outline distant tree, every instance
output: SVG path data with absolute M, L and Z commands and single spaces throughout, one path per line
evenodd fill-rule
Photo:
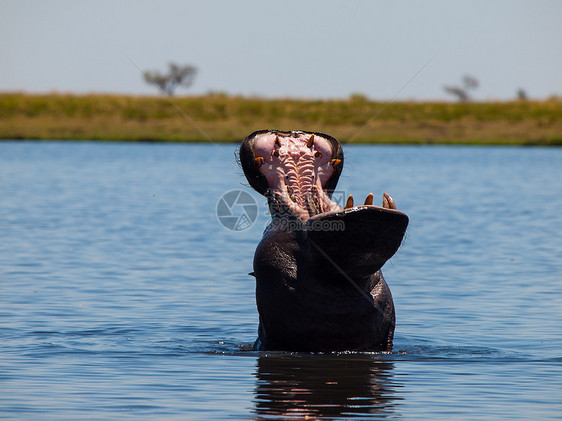
M 197 72 L 197 68 L 191 65 L 178 65 L 174 63 L 170 63 L 168 72 L 167 74 L 163 74 L 157 71 L 146 71 L 143 73 L 144 79 L 148 84 L 152 84 L 156 86 L 167 95 L 173 96 L 176 89 L 180 86 L 187 87 L 191 86 Z
M 452 86 L 445 86 L 444 89 L 446 93 L 456 96 L 459 101 L 462 102 L 467 102 L 469 99 L 468 92 L 467 94 L 466 90 L 460 87 Z
M 360 103 L 358 102 L 364 103 L 369 101 L 368 97 L 364 94 L 356 92 L 350 95 L 348 99 L 352 102 Z
M 475 78 L 469 75 L 465 75 L 462 80 L 463 80 L 463 84 L 466 90 L 467 89 L 474 89 L 478 88 L 479 84 L 478 80 Z
M 521 88 L 520 87 L 517 91 L 517 97 L 519 100 L 523 100 L 523 101 L 528 99 L 528 97 L 526 91 Z
M 446 92 L 457 97 L 460 102 L 466 102 L 470 100 L 470 97 L 468 93 L 469 90 L 475 89 L 480 85 L 477 79 L 469 75 L 465 75 L 462 80 L 462 86 L 444 86 L 445 93 Z

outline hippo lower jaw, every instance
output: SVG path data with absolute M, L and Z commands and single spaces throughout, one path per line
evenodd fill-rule
M 287 132 L 262 130 L 251 134 L 242 143 L 240 150 L 240 161 L 250 185 L 260 193 L 267 197 L 273 219 L 257 249 L 254 258 L 254 274 L 256 278 L 256 297 L 260 319 L 259 338 L 262 350 L 333 351 L 353 350 L 366 351 L 391 350 L 394 327 L 394 308 L 390 291 L 380 271 L 381 267 L 399 248 L 408 223 L 408 217 L 396 209 L 393 199 L 385 192 L 382 207 L 373 206 L 373 195 L 369 193 L 363 206 L 355 206 L 351 195 L 343 209 L 330 199 L 343 167 L 344 158 L 341 146 L 337 140 L 325 134 L 300 131 Z
M 400 246 L 408 224 L 408 215 L 394 209 L 369 205 L 364 205 L 345 209 L 341 211 L 324 213 L 311 218 L 306 222 L 306 238 L 310 245 L 313 264 L 321 274 L 334 268 L 347 280 L 370 275 L 379 270 L 396 252 Z

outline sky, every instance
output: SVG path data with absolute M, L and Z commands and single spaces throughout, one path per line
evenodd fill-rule
M 0 91 L 23 91 L 33 93 L 119 93 L 139 95 L 158 95 L 156 88 L 145 83 L 141 72 L 147 70 L 166 71 L 168 63 L 191 64 L 199 69 L 192 87 L 177 90 L 177 95 L 198 95 L 212 92 L 249 96 L 331 99 L 360 94 L 376 100 L 437 100 L 454 99 L 444 91 L 444 85 L 461 86 L 464 75 L 473 76 L 480 84 L 470 92 L 474 100 L 508 100 L 516 97 L 519 88 L 531 98 L 540 99 L 562 94 L 562 1 L 556 0 L 427 0 L 423 1 L 335 0 L 310 1 L 224 0 L 118 0 L 77 1 L 59 0 L 0 0 Z

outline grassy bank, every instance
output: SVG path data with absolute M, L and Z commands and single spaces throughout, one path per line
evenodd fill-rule
M 196 141 L 237 142 L 256 129 L 271 128 L 290 130 L 297 129 L 326 132 L 343 142 L 364 143 L 421 143 L 562 145 L 562 100 L 464 103 L 428 102 L 395 102 L 390 104 L 370 101 L 358 96 L 345 100 L 312 100 L 247 98 L 218 95 L 172 98 L 111 95 L 33 95 L 14 93 L 0 94 L 0 139 L 114 140 L 191 142 Z

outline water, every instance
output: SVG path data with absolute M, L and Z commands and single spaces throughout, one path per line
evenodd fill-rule
M 319 355 L 252 352 L 257 326 L 253 278 L 249 276 L 253 253 L 268 218 L 264 200 L 251 191 L 259 206 L 258 219 L 247 231 L 228 231 L 217 220 L 216 207 L 221 195 L 231 190 L 250 191 L 234 159 L 235 146 L 78 143 L 3 143 L 0 147 L 0 416 L 13 419 L 116 418 L 147 419 L 278 419 L 289 418 L 362 419 L 369 418 L 414 419 L 557 419 L 562 415 L 562 279 L 562 149 L 529 148 L 345 146 L 346 165 L 338 190 L 353 193 L 358 202 L 371 191 L 380 199 L 387 190 L 411 221 L 403 247 L 383 270 L 393 292 L 397 313 L 395 346 L 392 354 L 359 354 Z

